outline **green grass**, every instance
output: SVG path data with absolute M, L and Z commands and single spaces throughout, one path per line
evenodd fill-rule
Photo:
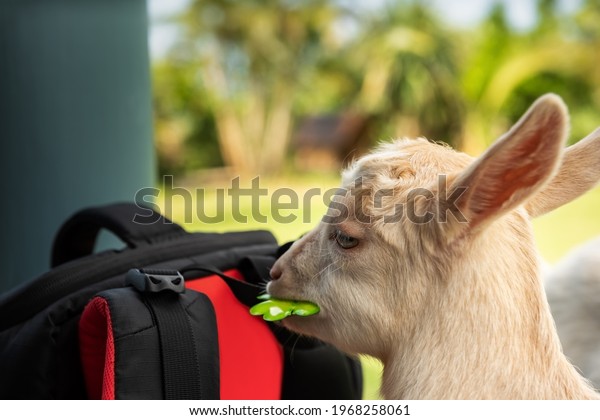
M 600 235 L 600 187 L 574 201 L 546 215 L 534 220 L 534 230 L 538 246 L 542 256 L 550 263 L 556 262 L 574 247 Z
M 200 221 L 196 214 L 197 209 L 201 205 L 205 215 L 214 216 L 218 214 L 218 198 L 216 188 L 229 188 L 231 183 L 216 184 L 206 187 L 202 204 L 196 201 L 195 194 L 191 194 L 191 199 L 175 195 L 170 201 L 162 197 L 157 203 L 163 213 L 190 231 L 225 231 L 262 229 L 271 230 L 280 243 L 297 239 L 316 225 L 326 210 L 326 205 L 322 197 L 316 196 L 310 200 L 310 205 L 302 205 L 304 196 L 309 189 L 318 186 L 322 192 L 338 185 L 339 179 L 337 175 L 320 174 L 300 177 L 287 177 L 283 179 L 261 179 L 259 187 L 268 189 L 268 196 L 262 197 L 258 200 L 258 205 L 254 210 L 267 217 L 264 223 L 251 216 L 253 207 L 251 198 L 240 199 L 239 208 L 241 215 L 247 216 L 247 223 L 241 223 L 233 218 L 231 198 L 225 192 L 222 222 L 206 224 Z M 587 194 L 583 197 L 534 221 L 534 230 L 539 249 L 543 258 L 550 263 L 556 262 L 572 248 L 600 234 L 600 188 Z M 364 391 L 363 398 L 368 399 L 378 399 L 382 366 L 377 360 L 363 356 Z M 298 198 L 299 209 L 278 211 L 279 216 L 288 217 L 295 219 L 287 223 L 277 222 L 277 215 L 273 210 L 272 195 L 274 191 L 282 188 L 288 188 L 294 191 Z M 248 188 L 252 182 L 241 180 L 242 187 Z M 281 196 L 280 203 L 290 201 Z
M 220 232 L 236 230 L 250 230 L 261 229 L 270 230 L 280 243 L 294 240 L 312 229 L 320 220 L 327 208 L 323 195 L 327 190 L 337 188 L 338 176 L 331 174 L 301 176 L 274 180 L 266 178 L 260 178 L 259 187 L 267 191 L 259 197 L 241 196 L 237 201 L 227 193 L 231 188 L 231 182 L 207 185 L 201 190 L 189 189 L 190 195 L 178 191 L 169 199 L 163 194 L 156 203 L 163 214 L 183 226 L 189 231 L 207 231 Z M 246 189 L 251 187 L 251 179 L 241 179 L 239 188 Z M 207 223 L 201 219 L 220 216 L 218 222 Z M 219 196 L 218 189 L 225 189 L 223 196 Z M 312 190 L 318 188 L 320 194 Z

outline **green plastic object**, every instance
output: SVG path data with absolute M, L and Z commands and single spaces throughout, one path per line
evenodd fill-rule
M 308 316 L 316 314 L 321 310 L 315 303 L 304 301 L 292 301 L 273 298 L 268 294 L 264 294 L 257 297 L 263 301 L 250 308 L 250 313 L 253 315 L 258 316 L 262 315 L 263 319 L 267 321 L 279 321 L 291 315 L 304 316 Z

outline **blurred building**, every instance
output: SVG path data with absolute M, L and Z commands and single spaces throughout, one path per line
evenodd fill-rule
M 292 145 L 296 167 L 301 170 L 310 170 L 325 171 L 338 170 L 345 164 L 365 152 L 369 148 L 371 141 L 369 134 L 374 119 L 364 114 L 350 113 L 342 113 L 344 114 L 308 116 L 299 120 L 292 136 Z

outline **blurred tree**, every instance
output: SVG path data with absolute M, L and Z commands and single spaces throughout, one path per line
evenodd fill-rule
M 181 173 L 190 168 L 223 166 L 219 148 L 214 119 L 208 102 L 202 92 L 197 81 L 197 69 L 175 60 L 163 60 L 153 64 L 154 124 L 154 128 L 158 158 L 159 174 L 174 174 Z
M 294 99 L 299 81 L 318 59 L 320 55 L 335 43 L 332 24 L 340 11 L 334 4 L 325 0 L 249 0 L 242 2 L 231 0 L 194 0 L 179 19 L 183 28 L 182 37 L 171 53 L 172 58 L 196 70 L 196 93 L 203 95 L 213 114 L 223 161 L 238 172 L 274 172 L 281 167 L 289 141 Z
M 249 0 L 242 2 L 231 0 L 192 0 L 186 10 L 177 20 L 180 25 L 180 37 L 164 62 L 155 65 L 156 128 L 162 168 L 170 171 L 192 167 L 224 164 L 240 172 L 264 173 L 277 171 L 282 164 L 288 145 L 293 118 L 301 115 L 338 114 L 351 111 L 373 116 L 378 123 L 372 135 L 376 139 L 419 135 L 448 142 L 472 154 L 478 154 L 513 122 L 536 97 L 548 91 L 559 93 L 571 107 L 575 138 L 597 126 L 597 110 L 600 105 L 600 32 L 597 23 L 600 18 L 600 0 L 582 0 L 581 8 L 571 14 L 558 13 L 558 0 L 537 0 L 537 24 L 526 30 L 516 30 L 507 19 L 503 2 L 498 1 L 484 21 L 475 29 L 449 29 L 428 2 L 409 0 L 390 1 L 375 9 L 345 0 Z
M 557 17 L 555 0 L 538 0 L 537 26 L 524 33 L 517 33 L 506 23 L 504 3 L 497 3 L 490 15 L 478 30 L 477 36 L 470 37 L 465 49 L 462 72 L 462 84 L 468 111 L 462 141 L 462 149 L 476 156 L 519 115 L 537 97 L 549 91 L 554 91 L 571 100 L 574 105 L 583 105 L 591 103 L 590 93 L 597 77 L 598 38 L 592 42 L 586 41 L 572 31 L 568 33 L 569 23 L 573 18 L 569 16 Z
M 375 139 L 417 136 L 424 136 L 452 143 L 454 138 L 460 133 L 463 109 L 456 58 L 456 35 L 444 27 L 426 3 L 410 0 L 390 2 L 370 13 L 357 7 L 345 15 L 341 29 L 345 35 L 344 41 L 339 49 L 331 49 L 328 54 L 323 54 L 314 71 L 303 80 L 303 91 L 299 94 L 297 108 L 300 112 L 313 113 L 317 112 L 340 113 L 348 111 L 373 117 L 377 124 L 373 135 Z
M 365 23 L 363 29 L 364 33 L 357 46 L 352 46 L 350 60 L 360 63 L 363 76 L 355 105 L 360 110 L 377 116 L 382 123 L 381 135 L 387 137 L 406 137 L 423 136 L 452 143 L 460 131 L 463 111 L 462 96 L 457 82 L 459 77 L 456 62 L 455 36 L 436 17 L 427 3 L 415 1 L 389 2 L 383 10 Z

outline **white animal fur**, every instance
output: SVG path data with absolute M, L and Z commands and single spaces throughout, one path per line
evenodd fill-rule
M 596 388 L 600 387 L 600 238 L 596 238 L 571 252 L 554 267 L 548 270 L 545 276 L 545 287 L 552 314 L 555 320 L 558 333 L 565 354 L 569 359 Z
M 344 173 L 342 187 L 354 193 L 336 196 L 327 215 L 335 219 L 343 205 L 348 211 L 347 217 L 339 217 L 331 223 L 323 222 L 297 242 L 275 263 L 267 289 L 274 297 L 314 301 L 321 307 L 319 315 L 284 319 L 283 325 L 295 331 L 323 339 L 352 354 L 367 353 L 380 359 L 384 366 L 382 393 L 388 399 L 582 399 L 599 397 L 563 355 L 540 279 L 538 261 L 527 209 L 536 216 L 562 204 L 548 191 L 565 185 L 551 181 L 561 163 L 568 124 L 565 106 L 556 95 L 546 95 L 538 100 L 514 127 L 477 159 L 422 139 L 398 141 L 384 146 L 359 160 Z M 388 224 L 381 217 L 392 214 L 398 203 L 413 208 L 416 215 L 435 214 L 434 219 L 426 223 L 413 223 L 406 215 Z M 358 245 L 347 250 L 339 246 L 340 233 L 358 239 Z M 392 191 L 394 196 L 377 203 L 376 191 Z M 425 188 L 434 195 L 410 195 L 418 188 Z M 462 187 L 466 189 L 452 208 L 453 197 Z M 365 213 L 373 218 L 369 223 L 357 220 Z M 439 184 L 439 174 L 447 174 L 446 183 Z M 591 187 L 588 182 L 579 193 Z

